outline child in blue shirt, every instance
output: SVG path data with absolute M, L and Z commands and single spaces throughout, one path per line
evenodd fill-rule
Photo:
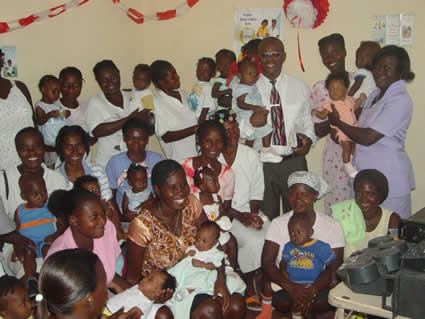
M 18 206 L 15 212 L 14 219 L 16 224 L 16 228 L 21 235 L 33 241 L 36 247 L 36 257 L 44 257 L 49 247 L 49 244 L 53 242 L 55 238 L 56 227 L 55 224 L 56 221 L 54 216 L 49 211 L 47 207 L 47 202 L 48 196 L 45 183 L 42 176 L 25 174 L 18 179 L 22 197 L 26 202 Z
M 335 253 L 328 244 L 316 239 L 312 239 L 313 229 L 308 217 L 302 213 L 296 213 L 289 219 L 288 228 L 290 238 L 290 242 L 286 243 L 284 247 L 280 264 L 280 269 L 284 276 L 293 282 L 304 285 L 312 285 L 323 270 L 324 271 L 325 267 L 331 264 L 336 257 Z

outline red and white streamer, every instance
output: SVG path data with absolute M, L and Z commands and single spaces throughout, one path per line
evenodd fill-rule
M 141 24 L 145 22 L 154 20 L 158 21 L 167 20 L 177 17 L 182 16 L 187 13 L 187 11 L 200 1 L 198 0 L 187 0 L 178 5 L 175 9 L 159 12 L 153 14 L 145 15 L 133 8 L 128 7 L 121 2 L 121 0 L 112 0 L 118 7 L 122 11 L 131 19 L 137 24 Z
M 35 13 L 23 18 L 6 22 L 0 22 L 0 33 L 6 33 L 20 29 L 26 27 L 31 24 L 35 22 L 39 22 L 45 20 L 53 18 L 63 13 L 68 10 L 79 7 L 84 4 L 90 0 L 71 0 L 71 1 L 55 7 Z

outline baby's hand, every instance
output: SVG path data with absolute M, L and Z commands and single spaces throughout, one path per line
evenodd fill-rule
M 62 111 L 63 116 L 66 118 L 68 118 L 71 114 L 72 113 L 68 110 L 64 110 L 66 111 Z
M 185 252 L 185 257 L 192 257 L 197 253 L 193 250 L 188 251 L 186 254 Z
M 206 263 L 196 259 L 192 259 L 192 265 L 195 267 L 200 268 L 204 268 L 210 270 L 214 270 L 217 268 L 211 263 Z
M 60 111 L 58 110 L 53 110 L 55 111 L 51 111 L 46 114 L 50 117 L 48 118 L 55 118 L 59 116 L 60 116 Z

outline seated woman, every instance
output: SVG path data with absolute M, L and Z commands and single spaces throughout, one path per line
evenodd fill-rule
M 215 117 L 224 121 L 223 125 L 226 131 L 227 140 L 227 144 L 218 160 L 222 163 L 231 167 L 235 175 L 235 189 L 231 204 L 231 210 L 230 214 L 233 219 L 231 232 L 236 238 L 238 246 L 238 262 L 247 282 L 246 301 L 249 309 L 259 309 L 261 305 L 253 284 L 255 272 L 261 267 L 261 254 L 264 243 L 265 231 L 270 223 L 263 213 L 260 210 L 260 204 L 263 199 L 264 189 L 264 183 L 263 166 L 260 160 L 258 152 L 247 146 L 239 143 L 240 134 L 238 122 L 235 119 L 237 115 L 226 109 L 216 112 Z
M 145 167 L 149 173 L 148 176 L 148 188 L 152 191 L 150 175 L 155 164 L 164 158 L 158 153 L 146 150 L 152 130 L 146 122 L 140 119 L 135 118 L 127 121 L 122 128 L 123 139 L 127 147 L 127 151 L 113 156 L 109 161 L 106 167 L 106 172 L 110 187 L 114 196 L 115 200 L 119 207 L 122 207 L 122 202 L 125 191 L 132 189 L 128 183 L 126 172 L 129 167 L 132 163 L 137 163 Z
M 183 167 L 173 160 L 165 160 L 156 164 L 152 172 L 152 183 L 156 197 L 153 207 L 149 210 L 146 209 L 133 220 L 129 227 L 127 252 L 128 266 L 126 279 L 133 284 L 137 283 L 141 277 L 155 270 L 170 268 L 183 258 L 187 248 L 194 244 L 198 226 L 206 219 L 206 215 L 202 213 L 200 202 L 190 193 Z M 206 295 L 196 295 L 191 307 L 192 318 L 219 318 L 224 314 L 224 318 L 244 318 L 245 312 L 245 307 L 242 297 L 236 294 L 230 296 L 226 285 L 224 272 L 220 272 L 214 286 L 214 297 Z M 163 301 L 172 297 L 172 291 L 164 291 Z M 223 297 L 218 297 L 219 293 Z
M 342 262 L 344 246 L 344 237 L 341 227 L 333 218 L 315 211 L 314 202 L 328 192 L 328 186 L 322 177 L 306 171 L 299 171 L 291 174 L 288 179 L 289 194 L 288 198 L 292 211 L 274 219 L 271 223 L 266 233 L 265 242 L 262 255 L 262 265 L 265 273 L 269 280 L 280 286 L 283 289 L 263 297 L 263 310 L 260 318 L 271 318 L 272 304 L 276 310 L 284 314 L 290 313 L 292 304 L 301 305 L 306 313 L 322 313 L 329 310 L 328 299 L 328 294 L 330 286 L 330 272 L 335 270 Z M 313 227 L 314 238 L 329 244 L 335 253 L 336 259 L 331 263 L 329 271 L 322 272 L 313 284 L 307 287 L 297 283 L 292 282 L 281 273 L 278 264 L 282 258 L 283 249 L 286 243 L 290 241 L 288 230 L 288 222 L 293 214 L 307 214 Z
M 113 224 L 106 218 L 104 208 L 100 200 L 95 194 L 83 189 L 74 189 L 63 193 L 63 206 L 62 211 L 65 213 L 69 223 L 69 227 L 51 245 L 48 251 L 46 258 L 56 252 L 67 249 L 78 248 L 86 249 L 96 254 L 102 262 L 106 275 L 106 280 L 107 286 L 117 292 L 120 292 L 130 287 L 128 283 L 116 274 L 116 262 L 121 252 L 117 239 L 116 230 Z
M 113 201 L 112 193 L 103 166 L 88 163 L 85 159 L 90 150 L 89 139 L 89 135 L 80 126 L 75 125 L 64 127 L 60 130 L 56 139 L 56 151 L 62 163 L 56 170 L 63 175 L 67 184 L 67 189 L 71 189 L 75 181 L 79 178 L 85 175 L 90 175 L 97 178 L 101 193 L 102 201 L 106 211 L 107 216 L 114 224 L 118 232 L 119 238 L 123 238 L 123 231 L 119 221 L 119 213 L 116 206 Z
M 42 135 L 35 127 L 27 127 L 16 133 L 15 142 L 16 150 L 22 163 L 5 171 L 4 178 L 0 178 L 0 194 L 6 207 L 7 212 L 12 218 L 16 208 L 25 201 L 21 197 L 21 193 L 18 182 L 21 175 L 25 174 L 42 176 L 46 184 L 46 188 L 49 195 L 56 189 L 66 189 L 66 185 L 65 180 L 61 174 L 48 168 L 43 162 L 45 148 Z
M 398 229 L 400 222 L 400 216 L 395 212 L 393 212 L 380 206 L 384 201 L 388 195 L 389 191 L 388 180 L 382 173 L 374 169 L 367 169 L 359 172 L 354 179 L 354 189 L 355 195 L 354 199 L 349 200 L 336 204 L 332 206 L 333 217 L 339 222 L 343 230 L 345 239 L 344 260 L 348 257 L 355 251 L 368 247 L 368 241 L 377 237 L 389 234 L 398 238 Z
M 220 188 L 217 195 L 221 201 L 220 215 L 229 216 L 230 212 L 231 202 L 233 195 L 235 182 L 233 170 L 228 166 L 221 163 L 217 159 L 227 144 L 226 132 L 223 125 L 217 120 L 207 120 L 200 124 L 196 134 L 196 140 L 200 151 L 200 155 L 195 157 L 190 157 L 184 160 L 180 163 L 185 171 L 187 182 L 190 188 L 191 193 L 198 197 L 200 190 L 195 186 L 194 179 L 196 171 L 204 167 L 209 167 L 218 178 Z M 234 237 L 227 237 L 226 239 L 221 238 L 220 242 L 228 255 L 230 263 L 235 270 L 239 270 L 239 266 L 237 262 L 237 243 Z
M 106 274 L 105 269 L 101 261 L 97 255 L 85 249 L 68 249 L 52 254 L 44 263 L 41 269 L 38 284 L 39 294 L 37 298 L 42 298 L 41 302 L 38 302 L 35 310 L 38 313 L 33 317 L 40 318 L 55 318 L 59 319 L 72 318 L 87 319 L 100 318 L 108 295 L 106 281 Z M 139 308 L 132 308 L 125 314 L 121 309 L 110 317 L 112 318 L 139 318 L 141 314 Z M 102 318 L 109 318 L 103 315 Z M 173 318 L 171 316 L 163 318 Z

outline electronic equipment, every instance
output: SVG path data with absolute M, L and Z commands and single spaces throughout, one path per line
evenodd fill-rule
M 425 207 L 407 219 L 401 221 L 400 233 L 400 237 L 408 242 L 415 243 L 425 240 Z
M 382 236 L 369 241 L 368 248 L 355 252 L 351 255 L 337 271 L 338 276 L 342 278 L 345 283 L 353 292 L 365 294 L 382 296 L 382 307 L 387 310 L 392 311 L 393 317 L 399 315 L 415 319 L 421 319 L 425 318 L 425 308 L 423 299 L 425 295 L 425 239 L 417 243 L 409 243 L 404 240 L 394 240 L 389 236 Z M 406 228 L 409 232 L 415 226 L 417 230 L 417 222 L 406 225 Z M 391 304 L 387 305 L 386 300 L 387 296 L 391 296 Z M 408 232 L 408 238 L 420 238 Z

